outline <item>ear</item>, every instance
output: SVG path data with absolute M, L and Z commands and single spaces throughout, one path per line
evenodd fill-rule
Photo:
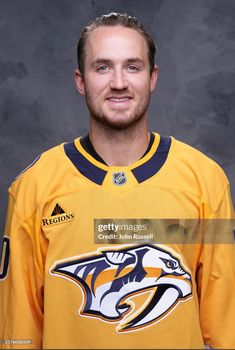
M 150 88 L 152 92 L 155 88 L 157 83 L 158 75 L 158 66 L 155 64 L 152 72 L 151 75 Z
M 81 95 L 85 95 L 84 80 L 82 75 L 79 69 L 76 69 L 75 72 L 75 84 L 78 91 Z

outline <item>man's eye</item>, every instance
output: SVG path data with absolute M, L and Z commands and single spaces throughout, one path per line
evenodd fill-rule
M 108 71 L 108 66 L 104 65 L 100 66 L 97 68 L 98 73 L 99 72 L 104 72 Z
M 130 65 L 129 67 L 128 65 L 128 70 L 131 72 L 137 72 L 139 70 L 138 67 L 134 66 L 135 65 Z

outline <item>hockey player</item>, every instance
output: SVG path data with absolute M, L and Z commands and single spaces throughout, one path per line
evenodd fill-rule
M 46 152 L 13 182 L 9 190 L 9 203 L 7 221 L 1 250 L 0 279 L 0 336 L 2 348 L 65 349 L 91 348 L 102 349 L 200 349 L 206 345 L 220 349 L 235 348 L 235 286 L 234 245 L 199 241 L 183 243 L 165 242 L 159 244 L 158 239 L 131 239 L 133 232 L 141 238 L 157 234 L 159 219 L 170 219 L 183 225 L 186 239 L 188 230 L 180 221 L 232 219 L 233 215 L 229 183 L 221 168 L 213 161 L 195 149 L 172 138 L 149 132 L 147 112 L 151 94 L 157 83 L 158 68 L 154 60 L 156 47 L 152 39 L 138 20 L 123 14 L 112 13 L 96 19 L 83 30 L 78 45 L 78 68 L 75 72 L 75 82 L 79 93 L 85 96 L 90 118 L 90 129 L 88 135 L 58 146 Z

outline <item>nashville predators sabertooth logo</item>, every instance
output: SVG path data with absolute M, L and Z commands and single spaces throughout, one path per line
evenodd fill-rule
M 191 297 L 192 293 L 192 285 L 190 273 L 186 271 L 181 262 L 174 254 L 162 248 L 151 245 L 142 245 L 137 247 L 122 249 L 110 250 L 103 248 L 99 251 L 88 257 L 79 257 L 72 260 L 58 263 L 51 269 L 51 273 L 68 279 L 82 287 L 84 302 L 80 311 L 80 315 L 95 318 L 99 318 L 107 322 L 118 322 L 117 332 L 133 331 L 154 324 L 167 315 L 177 306 L 179 302 L 185 301 Z M 148 292 L 148 297 L 137 310 L 134 310 L 135 304 L 131 299 L 137 296 Z

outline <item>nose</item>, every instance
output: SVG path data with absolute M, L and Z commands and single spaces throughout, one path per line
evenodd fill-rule
M 114 71 L 111 79 L 110 84 L 111 89 L 118 90 L 122 90 L 127 88 L 128 86 L 128 82 L 123 71 L 121 70 L 118 70 Z

